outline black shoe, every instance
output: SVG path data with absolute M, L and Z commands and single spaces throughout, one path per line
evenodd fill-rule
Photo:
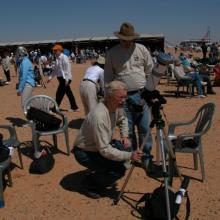
M 207 94 L 216 94 L 216 92 L 212 91 L 208 91 Z
M 81 188 L 84 194 L 89 197 L 94 199 L 98 199 L 101 198 L 100 191 L 101 190 L 99 190 L 95 187 L 94 186 L 90 186 L 88 182 L 87 183 L 87 178 L 85 179 L 81 182 Z

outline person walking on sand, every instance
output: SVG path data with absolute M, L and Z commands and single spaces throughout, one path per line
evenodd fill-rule
M 18 85 L 17 94 L 19 96 L 21 96 L 21 106 L 23 111 L 25 103 L 32 95 L 32 93 L 35 86 L 35 80 L 33 66 L 29 58 L 28 57 L 28 53 L 25 47 L 20 46 L 20 47 L 17 48 L 16 53 L 16 58 L 19 62 L 20 63 L 18 69 L 19 77 L 19 81 Z
M 59 82 L 59 85 L 56 92 L 56 101 L 59 107 L 61 103 L 65 94 L 66 94 L 69 100 L 71 107 L 72 108 L 68 110 L 71 111 L 79 111 L 79 109 L 76 103 L 75 98 L 73 94 L 70 86 L 72 79 L 71 66 L 69 60 L 69 59 L 63 52 L 63 48 L 61 45 L 57 44 L 52 48 L 52 49 L 55 54 L 56 59 L 54 68 L 53 69 L 52 73 L 48 80 L 49 83 L 52 78 L 52 77 L 56 76 Z

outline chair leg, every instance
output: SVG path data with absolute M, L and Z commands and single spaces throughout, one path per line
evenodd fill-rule
M 34 134 L 33 137 L 33 141 L 32 142 L 34 146 L 34 152 L 35 158 L 39 158 L 40 151 L 39 150 L 39 142 L 40 144 L 39 140 L 39 136 L 36 134 Z
M 22 159 L 21 150 L 20 146 L 17 147 L 19 160 L 20 161 L 20 165 L 21 169 L 25 168 L 23 167 L 23 163 Z
M 70 151 L 69 140 L 68 130 L 67 130 L 63 133 L 65 133 L 65 137 L 67 150 L 67 155 L 70 155 Z
M 178 84 L 177 86 L 176 97 L 180 97 L 179 86 Z
M 198 157 L 197 153 L 193 153 L 194 167 L 195 170 L 198 170 Z
M 54 147 L 58 148 L 57 147 L 57 135 L 55 133 L 53 136 Z
M 202 176 L 202 181 L 204 182 L 206 177 L 205 174 L 204 160 L 202 151 L 199 151 L 200 164 L 201 168 Z
M 4 207 L 4 203 L 3 188 L 3 184 L 2 179 L 3 175 L 2 177 L 2 171 L 4 170 L 0 170 L 0 208 L 3 208 Z
M 194 89 L 192 84 L 190 83 L 188 86 L 188 92 L 190 97 L 194 96 L 193 95 L 193 91 Z
M 156 163 L 159 167 L 161 160 L 161 153 L 159 145 L 159 142 L 157 141 L 157 137 L 155 138 L 156 146 Z
M 13 183 L 12 184 L 12 179 L 11 175 L 10 166 L 7 171 L 8 181 L 10 187 L 12 187 Z

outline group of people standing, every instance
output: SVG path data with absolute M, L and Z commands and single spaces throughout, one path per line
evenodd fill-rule
M 150 76 L 152 80 L 148 83 L 150 88 L 155 89 L 154 81 L 160 74 L 157 70 L 158 64 L 154 65 L 151 55 L 147 48 L 143 45 L 134 42 L 140 35 L 136 33 L 132 24 L 125 22 L 120 26 L 120 31 L 114 32 L 114 35 L 119 38 L 120 43 L 107 52 L 105 61 L 97 61 L 93 66 L 88 68 L 80 85 L 80 93 L 84 106 L 86 117 L 75 140 L 73 151 L 76 160 L 83 166 L 87 167 L 91 172 L 82 182 L 82 187 L 89 197 L 95 198 L 99 198 L 106 187 L 114 187 L 115 181 L 122 177 L 129 166 L 129 161 L 135 161 L 141 164 L 148 172 L 152 172 L 152 160 L 151 149 L 153 143 L 150 128 L 151 116 L 150 107 L 141 99 L 141 93 L 147 84 L 147 75 L 155 74 L 155 78 Z M 104 94 L 104 99 L 98 103 L 97 94 L 97 81 L 103 89 L 103 78 L 105 83 Z M 112 140 L 116 125 L 120 130 L 121 141 L 116 140 Z M 143 151 L 137 149 L 141 144 L 144 146 Z M 133 107 L 137 105 L 142 107 L 138 111 Z M 138 131 L 138 136 L 136 136 L 135 127 Z
M 140 161 L 145 152 L 147 158 L 142 162 L 146 167 L 152 159 L 151 152 L 152 140 L 151 133 L 148 131 L 151 118 L 150 109 L 145 103 L 141 112 L 136 112 L 127 100 L 130 99 L 137 103 L 141 102 L 140 90 L 146 85 L 146 74 L 150 74 L 154 65 L 150 53 L 143 45 L 135 43 L 134 40 L 138 38 L 139 34 L 134 32 L 134 27 L 128 22 L 122 24 L 120 31 L 114 33 L 120 40 L 120 44 L 110 50 L 105 58 L 100 56 L 86 71 L 79 88 L 80 93 L 84 107 L 86 116 L 75 141 L 73 150 L 76 160 L 82 165 L 92 170 L 89 176 L 83 181 L 82 185 L 89 195 L 95 198 L 100 196 L 99 192 L 104 188 L 112 185 L 118 179 L 124 175 L 126 168 L 125 164 L 129 161 Z M 48 80 L 48 83 L 55 75 L 59 83 L 56 94 L 56 101 L 59 106 L 65 94 L 66 94 L 69 100 L 72 111 L 78 111 L 78 107 L 70 87 L 72 79 L 71 68 L 69 59 L 63 52 L 62 46 L 57 44 L 52 49 L 56 57 L 51 76 Z M 21 97 L 21 104 L 23 109 L 25 103 L 32 95 L 35 84 L 33 66 L 28 56 L 27 50 L 23 47 L 18 47 L 16 55 L 19 61 L 19 82 L 17 91 L 17 95 Z M 120 127 L 121 141 L 112 141 L 116 125 Z M 148 137 L 144 148 L 144 152 L 137 150 L 137 145 L 143 142 L 144 137 L 148 132 Z M 138 141 L 135 134 L 135 125 L 138 129 Z M 101 102 L 98 99 L 97 94 L 102 94 Z
M 116 181 L 124 175 L 126 169 L 131 161 L 139 162 L 149 173 L 153 171 L 151 150 L 153 143 L 150 127 L 151 119 L 151 109 L 141 96 L 143 89 L 154 90 L 157 82 L 159 82 L 161 74 L 165 74 L 166 66 L 165 64 L 154 63 L 150 53 L 145 46 L 134 42 L 140 35 L 135 30 L 132 24 L 125 22 L 121 26 L 119 31 L 114 32 L 114 35 L 119 38 L 120 43 L 112 48 L 108 51 L 105 58 L 101 56 L 87 69 L 79 86 L 79 90 L 86 116 L 84 121 L 74 142 L 73 153 L 77 161 L 83 166 L 88 168 L 90 172 L 82 182 L 82 186 L 85 192 L 90 196 L 94 198 L 99 198 L 105 188 L 114 186 Z M 72 92 L 70 86 L 72 79 L 71 69 L 69 58 L 63 53 L 63 49 L 61 45 L 55 45 L 52 49 L 55 55 L 56 59 L 51 76 L 48 82 L 56 75 L 59 83 L 56 93 L 56 101 L 59 106 L 65 94 L 66 94 L 69 100 L 72 112 L 79 110 Z M 17 94 L 22 96 L 22 108 L 27 99 L 31 96 L 34 86 L 34 79 L 33 68 L 31 63 L 27 56 L 26 48 L 18 47 L 17 54 L 20 60 L 19 73 L 19 85 Z M 112 140 L 116 126 L 120 128 L 120 141 Z M 140 145 L 143 145 L 143 151 L 138 150 Z M 138 112 L 135 106 L 139 106 Z M 136 135 L 136 127 L 138 135 Z
M 71 108 L 70 111 L 77 111 L 79 110 L 72 92 L 70 86 L 72 79 L 71 66 L 68 57 L 63 53 L 63 49 L 61 45 L 55 45 L 52 49 L 56 57 L 56 60 L 52 72 L 51 77 L 49 77 L 48 82 L 55 76 L 56 76 L 59 82 L 59 85 L 57 89 L 56 96 L 56 101 L 58 105 L 60 105 L 65 94 L 66 94 L 69 100 Z M 18 74 L 19 72 L 19 80 L 17 92 L 17 96 L 21 96 L 21 105 L 23 110 L 25 102 L 32 96 L 33 90 L 35 86 L 35 76 L 32 62 L 30 60 L 28 57 L 28 53 L 25 47 L 18 47 L 16 53 L 16 58 L 18 59 L 19 67 Z M 46 64 L 47 59 L 40 59 L 42 65 Z M 40 69 L 42 68 L 40 65 Z

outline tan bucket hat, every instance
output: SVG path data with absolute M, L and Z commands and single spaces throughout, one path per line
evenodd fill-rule
M 114 32 L 114 35 L 120 39 L 127 41 L 131 41 L 135 39 L 139 38 L 140 35 L 137 32 L 136 34 L 133 26 L 133 25 L 127 22 L 126 22 L 122 24 L 120 28 L 120 31 L 118 32 Z

